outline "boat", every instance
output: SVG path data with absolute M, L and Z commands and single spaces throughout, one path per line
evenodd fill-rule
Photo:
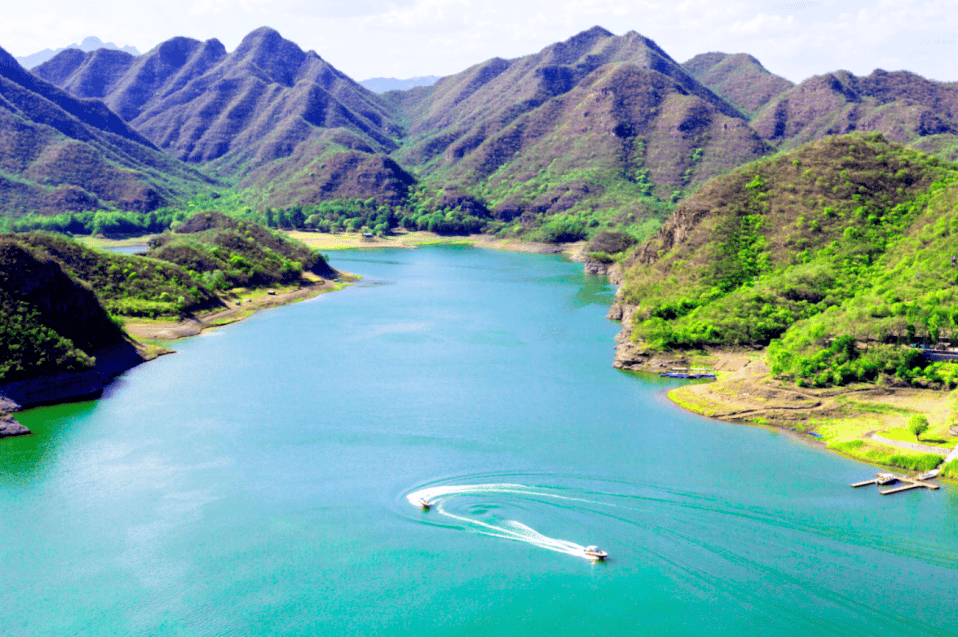
M 881 472 L 877 474 L 876 484 L 883 485 L 893 483 L 897 481 L 898 477 L 894 473 L 886 472 Z
M 916 477 L 917 480 L 928 480 L 936 477 L 940 474 L 940 469 L 934 469 L 921 474 Z
M 606 552 L 601 550 L 596 546 L 589 546 L 584 549 L 584 553 L 589 560 L 596 561 L 600 561 L 604 560 L 609 556 Z
M 419 506 L 425 510 L 429 510 L 433 505 L 433 503 L 424 498 L 420 497 L 416 501 Z

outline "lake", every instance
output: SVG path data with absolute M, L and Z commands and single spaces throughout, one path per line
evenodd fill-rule
M 274 310 L 173 345 L 178 352 L 125 373 L 98 401 L 33 409 L 20 416 L 36 435 L 0 441 L 0 577 L 7 590 L 0 617 L 2 635 L 776 635 L 958 635 L 958 489 L 920 490 L 890 497 L 848 485 L 872 476 L 875 470 L 768 429 L 723 424 L 681 411 L 664 394 L 678 383 L 621 372 L 611 368 L 618 325 L 604 319 L 615 289 L 559 257 L 458 248 L 333 253 L 332 265 L 366 277 L 346 290 Z M 610 553 L 608 563 L 591 563 L 580 550 L 594 543 Z M 410 501 L 425 493 L 437 504 L 423 512 Z

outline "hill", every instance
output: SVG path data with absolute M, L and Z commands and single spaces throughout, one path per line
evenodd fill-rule
M 79 99 L 25 71 L 8 53 L 0 49 L 0 127 L 0 210 L 14 216 L 27 212 L 77 211 L 112 206 L 125 210 L 147 212 L 208 186 L 211 180 L 162 152 L 99 101 Z
M 64 236 L 51 233 L 34 232 L 12 236 L 14 241 L 42 257 L 53 260 L 71 277 L 95 290 L 98 299 L 106 310 L 115 316 L 176 317 L 221 307 L 222 303 L 215 293 L 179 266 L 137 256 L 103 252 L 86 247 Z
M 794 83 L 770 72 L 753 56 L 746 54 L 728 54 L 717 52 L 712 52 L 697 55 L 681 65 L 697 80 L 720 96 L 725 98 L 747 115 L 751 116 L 772 100 L 793 87 Z
M 0 411 L 15 411 L 23 407 L 99 395 L 110 378 L 156 355 L 155 348 L 147 348 L 132 340 L 112 318 L 90 287 L 67 272 L 60 263 L 45 250 L 24 242 L 20 236 L 0 235 Z M 0 420 L 7 420 L 0 435 L 29 433 L 23 427 L 9 427 L 9 421 L 0 414 Z
M 24 68 L 31 69 L 47 61 L 62 51 L 74 49 L 86 52 L 94 51 L 99 49 L 116 50 L 124 52 L 133 55 L 139 55 L 139 51 L 135 47 L 129 46 L 120 47 L 112 42 L 104 42 L 99 38 L 95 36 L 89 36 L 80 43 L 74 43 L 62 48 L 56 49 L 47 49 L 25 56 L 15 58 Z
M 64 371 L 81 371 L 94 369 L 94 361 L 90 353 L 123 340 L 123 331 L 114 324 L 93 293 L 66 274 L 53 260 L 40 258 L 8 237 L 0 237 L 0 327 L 2 334 L 0 341 L 0 382 L 12 382 L 43 374 Z
M 882 372 L 910 378 L 915 352 L 906 347 L 917 340 L 934 341 L 944 335 L 958 339 L 946 315 L 957 281 L 949 251 L 955 250 L 946 203 L 955 197 L 958 167 L 884 139 L 879 133 L 827 137 L 784 155 L 743 166 L 727 176 L 715 180 L 681 203 L 656 236 L 637 249 L 627 263 L 619 299 L 632 308 L 633 339 L 654 350 L 699 348 L 709 346 L 764 346 L 772 343 L 773 371 L 825 383 L 875 379 Z M 865 342 L 869 358 L 856 368 L 844 337 Z
M 550 216 L 564 213 L 587 227 L 607 223 L 640 223 L 666 211 L 661 204 L 738 165 L 772 151 L 748 126 L 741 112 L 702 85 L 652 41 L 633 32 L 618 37 L 597 26 L 535 54 L 513 60 L 493 59 L 435 83 L 390 96 L 408 129 L 408 138 L 395 155 L 400 164 L 417 167 L 429 184 L 459 186 L 489 202 L 494 215 L 507 222 L 520 217 L 522 228 L 538 227 Z M 591 212 L 610 211 L 597 217 Z
M 827 135 L 841 134 L 853 131 L 877 131 L 891 140 L 912 146 L 953 159 L 958 155 L 958 87 L 952 84 L 932 81 L 906 71 L 889 72 L 878 70 L 867 76 L 858 77 L 846 71 L 840 71 L 810 78 L 770 102 L 755 115 L 751 126 L 768 142 L 782 149 L 790 149 Z
M 292 284 L 301 281 L 305 272 L 322 277 L 333 277 L 338 274 L 319 254 L 298 243 L 274 234 L 262 226 L 237 220 L 217 212 L 212 211 L 194 216 L 173 233 L 164 234 L 152 240 L 147 257 L 169 262 L 182 267 L 213 289 L 226 290 L 239 287 L 248 288 Z
M 261 28 L 249 34 L 231 54 L 215 39 L 204 43 L 186 38 L 173 38 L 136 59 L 109 51 L 84 54 L 67 50 L 37 69 L 37 73 L 78 96 L 99 96 L 146 138 L 183 161 L 206 165 L 214 174 L 231 179 L 246 179 L 240 187 L 257 184 L 258 168 L 274 177 L 291 178 L 298 168 L 332 148 L 354 149 L 372 154 L 395 150 L 400 129 L 391 121 L 389 106 L 376 95 L 341 73 L 313 52 L 305 52 L 270 28 Z

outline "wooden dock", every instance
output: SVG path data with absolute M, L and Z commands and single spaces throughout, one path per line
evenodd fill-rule
M 878 491 L 882 495 L 888 495 L 902 492 L 918 488 L 924 488 L 932 490 L 938 490 L 941 485 L 921 479 L 924 475 L 914 478 L 900 474 L 885 472 L 879 472 L 874 479 L 851 484 L 852 488 L 857 488 L 874 484 L 881 486 L 886 484 L 901 483 L 901 485 L 893 488 Z

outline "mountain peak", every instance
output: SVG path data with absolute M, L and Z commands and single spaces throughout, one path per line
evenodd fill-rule
M 95 36 L 89 36 L 82 40 L 80 44 L 80 50 L 88 51 L 104 47 L 104 42 L 99 38 Z
M 274 42 L 285 41 L 281 34 L 276 30 L 271 27 L 263 26 L 252 31 L 244 37 L 237 49 L 238 51 L 244 47 L 249 48 L 262 43 L 270 43 Z
M 573 40 L 577 38 L 599 38 L 614 37 L 613 33 L 600 26 L 596 25 L 579 33 L 571 38 Z
M 265 73 L 270 81 L 289 86 L 294 85 L 296 72 L 304 62 L 306 55 L 294 42 L 284 39 L 278 31 L 269 27 L 262 27 L 253 31 L 244 38 L 232 56 L 239 62 L 251 63 Z

